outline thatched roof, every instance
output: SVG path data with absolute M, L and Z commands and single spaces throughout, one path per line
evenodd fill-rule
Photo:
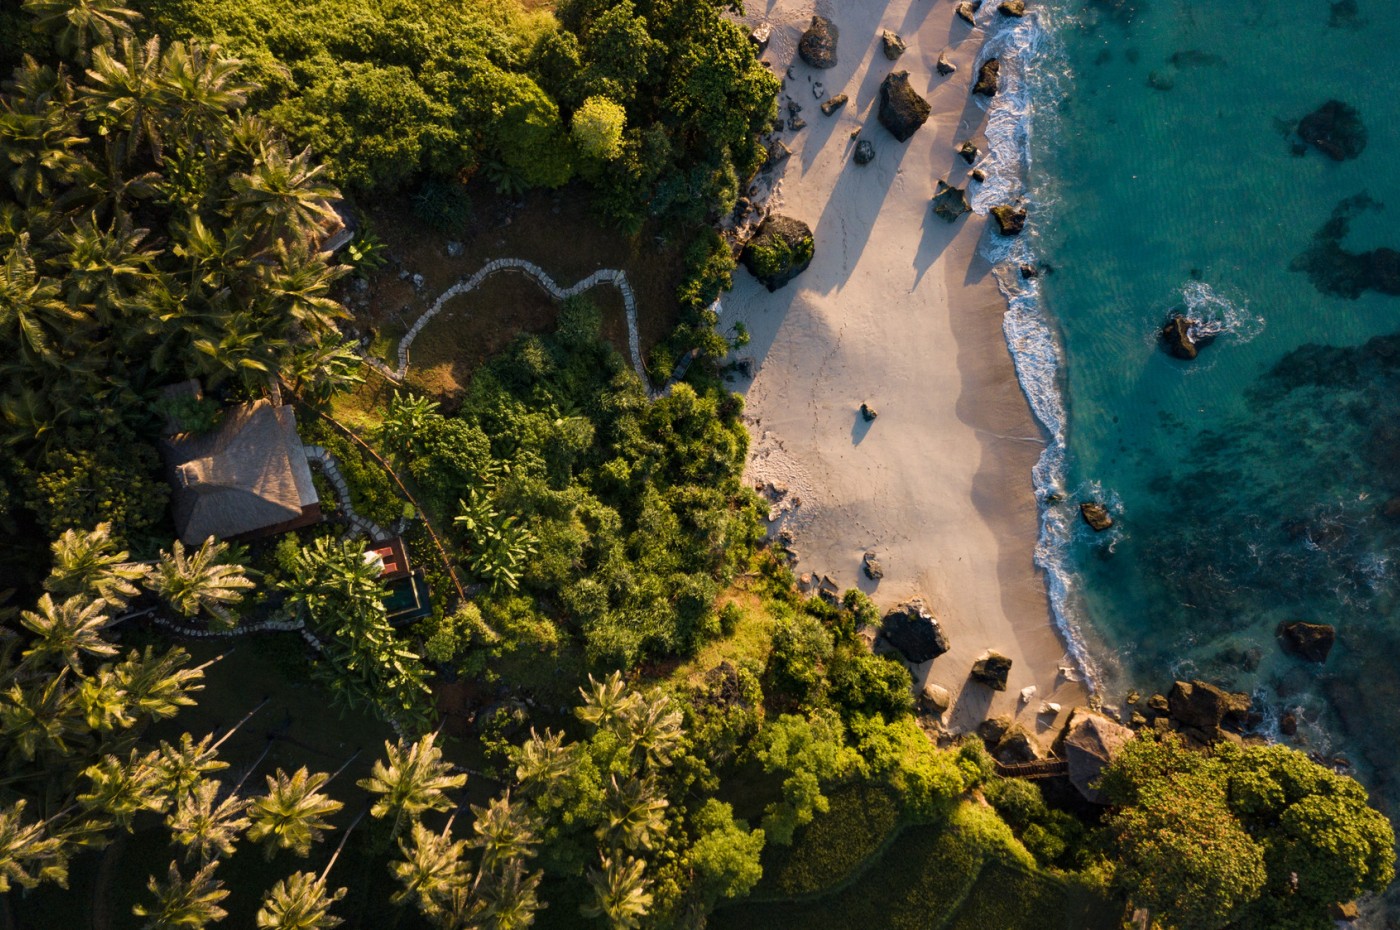
M 1090 786 L 1123 746 L 1135 736 L 1132 730 L 1108 718 L 1081 708 L 1076 710 L 1067 724 L 1063 752 L 1068 764 L 1070 780 L 1085 798 L 1095 803 L 1103 803 L 1100 791 Z
M 292 409 L 260 401 L 227 409 L 219 427 L 203 436 L 183 432 L 167 439 L 162 444 L 174 491 L 172 506 L 178 536 L 187 544 L 196 544 L 211 536 L 227 538 L 253 534 L 299 519 L 307 508 L 313 508 L 319 503 Z

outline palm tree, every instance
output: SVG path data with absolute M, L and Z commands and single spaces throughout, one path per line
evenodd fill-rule
M 313 163 L 309 148 L 293 156 L 279 141 L 268 141 L 249 170 L 231 177 L 230 184 L 233 193 L 232 208 L 250 218 L 254 227 L 261 230 L 266 246 L 283 237 L 299 244 L 315 242 L 326 225 L 338 222 L 337 214 L 330 204 L 340 196 L 339 191 L 323 179 L 324 166 Z
M 328 296 L 332 285 L 349 271 L 348 266 L 327 264 L 328 253 L 317 253 L 307 246 L 295 243 L 289 246 L 286 240 L 279 238 L 267 263 L 258 265 L 264 293 L 274 300 L 276 317 L 294 319 L 309 331 L 319 333 L 333 330 L 336 321 L 350 316 L 345 307 Z
M 664 835 L 666 828 L 664 813 L 670 803 L 658 791 L 654 781 L 650 777 L 643 779 L 631 777 L 620 784 L 614 772 L 605 795 L 606 822 L 598 829 L 598 837 L 612 836 L 628 850 L 652 850 L 655 837 Z
M 61 597 L 83 595 L 114 609 L 119 609 L 140 592 L 133 583 L 143 580 L 150 570 L 145 566 L 128 561 L 128 552 L 119 549 L 111 534 L 111 523 L 102 521 L 91 531 L 66 530 L 51 545 L 53 562 L 49 577 L 44 583 L 46 590 Z
M 502 870 L 489 881 L 482 884 L 480 893 L 483 906 L 481 924 L 484 930 L 522 930 L 532 925 L 536 913 L 545 906 L 538 897 L 537 890 L 543 876 L 542 872 L 527 873 L 521 860 L 515 859 L 504 864 Z
M 435 920 L 449 910 L 452 892 L 469 886 L 465 856 L 466 842 L 453 840 L 450 825 L 440 833 L 435 833 L 415 821 L 411 827 L 408 844 L 402 838 L 397 842 L 402 856 L 390 864 L 391 871 L 401 887 L 391 898 L 396 904 L 411 900 L 425 916 Z
M 104 228 L 99 225 L 96 214 L 91 213 L 57 235 L 64 299 L 70 308 L 91 307 L 95 320 L 109 326 L 125 315 L 142 286 L 152 276 L 152 264 L 158 253 L 139 247 L 150 231 L 134 228 L 128 215 L 119 214 Z
M 189 657 L 182 649 L 176 648 L 157 651 L 150 645 L 140 652 L 131 651 L 123 661 L 113 666 L 112 672 L 121 689 L 130 712 L 139 718 L 154 720 L 171 718 L 184 707 L 194 706 L 195 701 L 191 694 L 202 687 L 203 668 L 213 662 L 194 668 L 183 668 Z
M 590 673 L 588 689 L 579 688 L 584 703 L 575 710 L 576 716 L 585 723 L 599 730 L 615 729 L 628 711 L 632 710 L 641 700 L 640 696 L 627 691 L 620 672 L 615 671 L 602 681 L 598 681 Z
M 108 139 L 109 150 L 117 167 L 133 163 L 143 141 L 158 165 L 163 159 L 165 132 L 170 101 L 162 80 L 160 36 L 153 36 L 143 43 L 132 37 L 125 38 L 118 44 L 98 46 L 94 48 L 82 99 L 89 119 L 97 123 Z
M 302 400 L 325 408 L 336 395 L 364 382 L 363 361 L 351 342 L 339 336 L 326 336 L 306 347 L 296 350 L 287 360 L 281 373 L 288 383 L 289 388 Z
M 110 754 L 85 769 L 82 774 L 90 783 L 90 791 L 77 795 L 77 801 L 88 811 L 98 811 L 111 817 L 114 824 L 130 831 L 133 819 L 137 814 L 148 811 L 162 812 L 170 802 L 158 791 L 156 771 L 132 750 L 126 761 Z
M 162 551 L 150 582 L 152 589 L 165 600 L 172 609 L 186 618 L 192 618 L 205 610 L 227 627 L 233 627 L 236 621 L 226 608 L 241 601 L 243 592 L 254 587 L 254 583 L 245 577 L 242 566 L 219 564 L 219 560 L 227 550 L 227 545 L 210 537 L 192 554 L 187 554 L 183 543 L 176 539 L 170 553 Z
M 140 14 L 121 5 L 119 0 L 24 0 L 24 9 L 35 17 L 35 26 L 54 37 L 56 50 L 63 56 L 75 56 L 84 61 L 88 47 L 104 44 L 111 44 L 130 37 L 133 32 L 132 22 L 140 18 Z
M 683 736 L 682 730 L 683 716 L 679 710 L 670 709 L 670 699 L 664 694 L 658 692 L 629 705 L 623 710 L 622 717 L 625 728 L 625 735 L 638 764 L 644 767 L 663 767 L 668 765 L 673 754 L 680 746 Z
M 117 653 L 117 647 L 102 637 L 102 631 L 109 619 L 102 609 L 107 605 L 101 600 L 91 601 L 79 595 L 69 598 L 56 605 L 51 595 L 46 592 L 39 600 L 34 611 L 21 611 L 21 623 L 36 636 L 22 655 L 24 661 L 39 663 L 53 660 L 75 671 L 79 671 L 84 656 L 110 656 Z
M 204 864 L 189 880 L 183 877 L 176 862 L 170 862 L 166 879 L 161 881 L 152 876 L 148 882 L 148 888 L 155 898 L 155 904 L 150 906 L 139 904 L 133 907 L 133 914 L 148 918 L 141 930 L 196 930 L 227 917 L 227 912 L 218 904 L 230 895 L 222 882 L 213 876 L 219 861 L 214 860 Z
M 31 763 L 42 753 L 49 751 L 60 758 L 67 758 L 73 750 L 69 743 L 70 738 L 82 732 L 82 710 L 75 691 L 68 681 L 70 670 L 66 665 L 58 673 L 27 688 L 15 681 L 0 696 L 0 732 L 4 732 L 7 760 L 12 767 L 18 759 Z
M 362 548 L 350 542 L 332 540 L 317 536 L 312 545 L 301 548 L 294 559 L 290 578 L 278 584 L 288 595 L 288 603 L 297 609 L 303 609 L 314 617 L 333 606 L 343 612 L 347 606 L 368 603 L 381 603 L 385 593 L 381 567 L 365 558 Z
M 88 139 L 82 135 L 76 108 L 72 107 L 73 86 L 65 71 L 40 65 L 33 58 L 27 58 L 14 72 L 6 94 L 0 98 L 0 164 L 8 167 L 8 181 L 19 203 L 38 212 L 27 214 L 31 227 L 44 228 L 43 208 L 57 200 L 65 187 L 81 175 L 89 163 L 82 150 Z
M 58 365 L 63 357 L 60 348 L 73 343 L 75 325 L 87 318 L 82 311 L 70 307 L 61 299 L 58 283 L 37 273 L 35 261 L 29 250 L 29 233 L 19 234 L 11 244 L 0 266 L 0 346 L 8 345 L 29 365 Z
M 571 770 L 576 752 L 575 744 L 566 745 L 562 734 L 547 729 L 542 737 L 532 727 L 529 740 L 511 754 L 516 765 L 516 778 L 522 789 L 531 793 L 548 788 L 550 784 Z
M 0 894 L 6 894 L 15 885 L 28 889 L 36 887 L 43 881 L 53 881 L 62 885 L 67 883 L 67 859 L 62 839 L 46 835 L 43 822 L 26 822 L 25 814 L 26 801 L 21 799 L 0 811 Z
M 435 744 L 436 733 L 430 733 L 412 744 L 385 745 L 388 760 L 376 760 L 369 777 L 358 782 L 359 787 L 379 796 L 371 809 L 371 815 L 379 820 L 393 814 L 394 824 L 390 836 L 398 836 L 406 817 L 416 821 L 427 811 L 445 811 L 454 806 L 445 794 L 448 790 L 462 788 L 468 777 L 464 774 L 454 774 L 452 765 L 443 761 L 441 751 Z
M 319 841 L 324 831 L 332 828 L 327 818 L 343 807 L 342 803 L 318 791 L 331 779 L 326 773 L 309 774 L 303 766 L 290 776 L 280 769 L 274 776 L 267 776 L 268 791 L 266 795 L 254 799 L 249 807 L 252 823 L 247 836 L 254 842 L 264 842 L 269 859 L 279 849 L 290 849 L 298 856 L 307 856 L 313 844 Z
M 243 108 L 249 93 L 257 89 L 255 84 L 238 78 L 243 64 L 239 59 L 224 55 L 219 45 L 212 43 L 207 49 L 196 44 L 176 42 L 166 50 L 161 63 L 160 79 L 164 92 L 182 111 L 179 119 L 185 138 L 195 139 L 224 121 L 227 115 Z
M 146 761 L 156 774 L 156 788 L 174 803 L 203 783 L 206 775 L 228 768 L 228 764 L 217 758 L 217 747 L 208 735 L 196 742 L 190 733 L 186 732 L 181 735 L 178 746 L 173 746 L 164 740 L 160 741 L 159 748 L 147 754 Z
M 378 440 L 396 455 L 407 455 L 425 433 L 425 429 L 430 419 L 437 416 L 438 403 L 420 395 L 401 394 L 396 388 L 389 402 L 378 431 Z
M 528 858 L 534 854 L 534 846 L 538 841 L 530 815 L 526 809 L 512 804 L 508 790 L 503 796 L 493 799 L 486 808 L 472 805 L 474 820 L 472 826 L 474 836 L 467 841 L 469 845 L 481 850 L 481 869 L 488 871 L 499 871 L 510 861 Z
M 173 811 L 167 817 L 166 823 L 175 842 L 186 847 L 186 862 L 196 857 L 203 862 L 232 854 L 237 840 L 252 821 L 243 814 L 248 802 L 233 793 L 220 802 L 221 782 L 209 778 L 200 782 L 178 800 Z
M 346 888 L 339 888 L 332 892 L 328 890 L 324 875 L 319 878 L 310 872 L 298 872 L 276 883 L 264 900 L 256 916 L 256 926 L 261 930 L 328 930 L 343 923 L 342 919 L 329 913 L 329 908 L 346 895 Z
M 642 860 L 619 854 L 601 856 L 601 868 L 589 868 L 588 880 L 594 891 L 595 901 L 580 907 L 581 913 L 590 917 L 603 916 L 614 930 L 636 930 L 652 904 L 652 895 L 646 890 L 650 882 L 644 877 L 645 864 Z

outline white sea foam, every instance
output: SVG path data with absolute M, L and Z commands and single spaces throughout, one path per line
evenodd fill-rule
M 1249 304 L 1242 299 L 1232 300 L 1216 292 L 1208 284 L 1194 280 L 1183 287 L 1181 294 L 1186 316 L 1195 321 L 1190 331 L 1194 338 L 1228 335 L 1241 342 L 1248 342 L 1263 332 L 1265 325 L 1264 317 L 1250 311 Z
M 988 177 L 972 194 L 972 209 L 983 215 L 999 204 L 1023 203 L 1028 209 L 1028 228 L 1018 237 L 1002 237 L 989 226 L 982 244 L 983 254 L 997 266 L 996 278 L 1008 304 L 1002 327 L 1021 385 L 1036 418 L 1051 437 L 1033 470 L 1033 481 L 1041 515 L 1035 562 L 1045 571 L 1051 607 L 1070 654 L 1092 690 L 1097 690 L 1102 674 L 1086 644 L 1076 617 L 1076 576 L 1069 561 L 1069 545 L 1080 524 L 1076 507 L 1067 502 L 1064 488 L 1067 414 L 1060 384 L 1060 349 L 1056 326 L 1041 297 L 1038 278 L 1024 279 L 1019 273 L 1020 265 L 1034 265 L 1035 224 L 1053 204 L 1033 199 L 1028 186 L 1033 151 L 1031 141 L 1036 105 L 1053 109 L 1058 98 L 1062 74 L 1047 12 L 1039 7 L 1018 20 L 994 15 L 992 4 L 985 4 L 987 28 L 994 29 L 978 56 L 977 67 L 990 58 L 999 59 L 999 88 L 989 105 L 987 130 L 989 153 L 979 164 Z

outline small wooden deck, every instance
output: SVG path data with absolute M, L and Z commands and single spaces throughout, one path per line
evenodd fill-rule
M 1068 764 L 1067 760 L 1056 758 L 1049 758 L 1030 762 L 1008 764 L 1000 762 L 995 762 L 995 769 L 997 774 L 1003 777 L 1031 780 L 1045 779 L 1068 774 Z

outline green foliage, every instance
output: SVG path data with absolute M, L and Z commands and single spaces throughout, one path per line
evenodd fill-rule
M 1367 793 L 1352 779 L 1332 772 L 1283 746 L 1238 748 L 1223 744 L 1209 756 L 1184 748 L 1175 737 L 1131 742 L 1103 775 L 1102 790 L 1120 808 L 1106 823 L 1116 881 L 1140 903 L 1153 909 L 1167 925 L 1184 928 L 1214 928 L 1227 926 L 1305 928 L 1326 926 L 1328 905 L 1386 887 L 1394 876 L 1394 833 L 1388 821 L 1368 805 Z
M 763 743 L 756 754 L 766 772 L 783 774 L 782 799 L 768 805 L 763 822 L 764 829 L 773 842 L 784 844 L 790 843 L 797 828 L 811 822 L 815 814 L 827 812 L 829 803 L 822 791 L 823 785 L 837 784 L 854 774 L 860 764 L 860 757 L 846 745 L 844 728 L 838 718 L 830 712 L 816 712 L 809 718 L 784 714 L 762 730 Z
M 877 778 L 890 787 L 899 799 L 906 815 L 914 820 L 929 822 L 942 818 L 960 794 L 970 786 L 966 773 L 960 769 L 953 753 L 938 749 L 909 715 L 887 723 L 879 716 L 855 718 L 850 726 L 870 777 Z
M 572 137 L 582 156 L 586 159 L 598 162 L 609 161 L 619 156 L 622 149 L 622 138 L 627 112 L 620 106 L 605 96 L 594 96 L 589 98 L 573 114 L 571 126 Z
M 110 523 L 118 539 L 146 541 L 164 517 L 169 486 L 157 477 L 160 465 L 154 449 L 117 430 L 104 436 L 104 442 L 85 448 L 56 450 L 43 456 L 40 467 L 33 469 L 21 465 L 19 476 L 25 502 L 50 540 L 71 526 L 92 526 L 101 522 Z
M 846 713 L 877 715 L 893 720 L 909 714 L 913 709 L 912 683 L 908 670 L 896 660 L 886 656 L 873 654 L 862 644 L 845 644 L 834 653 L 827 674 L 832 702 Z
M 794 616 L 773 634 L 773 647 L 769 662 L 770 674 L 776 687 L 791 694 L 799 700 L 807 700 L 817 693 L 818 686 L 822 683 L 825 664 L 831 660 L 834 650 L 834 640 L 832 634 L 820 620 L 803 611 Z
M 901 825 L 899 805 L 887 790 L 858 783 L 830 793 L 828 809 L 799 831 L 790 846 L 769 846 L 763 861 L 765 878 L 757 894 L 763 897 L 797 897 L 814 894 L 838 884 L 881 848 Z
M 461 235 L 465 233 L 473 217 L 473 206 L 465 186 L 454 180 L 430 177 L 421 184 L 413 197 L 412 206 L 414 216 L 432 228 L 446 235 Z
M 809 235 L 793 246 L 783 235 L 773 235 L 761 235 L 750 242 L 747 248 L 749 261 L 754 274 L 759 277 L 780 276 L 795 266 L 811 260 L 814 253 L 814 241 Z
M 750 830 L 734 819 L 730 805 L 710 798 L 694 816 L 694 827 L 698 836 L 689 849 L 689 867 L 695 871 L 701 895 L 707 907 L 711 907 L 718 899 L 740 897 L 748 893 L 763 875 L 760 858 L 764 843 L 763 830 Z

